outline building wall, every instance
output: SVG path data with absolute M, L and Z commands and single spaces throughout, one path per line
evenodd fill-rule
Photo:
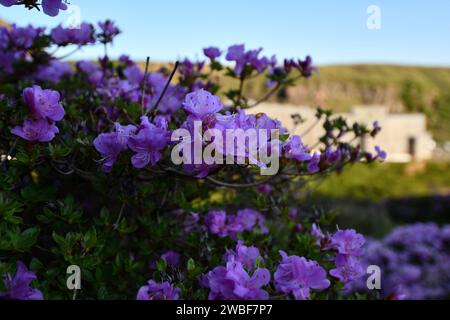
M 337 114 L 346 118 L 349 123 L 357 122 L 365 124 L 370 127 L 376 119 L 383 129 L 375 139 L 368 137 L 364 144 L 369 152 L 377 145 L 388 152 L 388 161 L 395 162 L 404 162 L 428 160 L 432 158 L 433 152 L 436 145 L 426 127 L 426 118 L 424 114 L 417 113 L 413 114 L 389 114 L 384 106 L 355 106 L 349 113 Z M 316 124 L 315 110 L 308 107 L 281 104 L 265 103 L 249 110 L 252 113 L 265 113 L 274 118 L 279 119 L 290 132 L 302 136 L 304 143 L 312 147 L 324 133 L 321 122 Z M 302 125 L 295 126 L 291 115 L 300 114 L 305 121 Z M 349 136 L 346 141 L 350 141 L 353 137 Z M 318 146 L 312 149 L 317 149 L 321 146 Z M 354 143 L 360 143 L 359 140 Z

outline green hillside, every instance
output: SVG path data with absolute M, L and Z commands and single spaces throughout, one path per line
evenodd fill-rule
M 327 66 L 319 67 L 319 73 L 308 80 L 303 80 L 296 86 L 288 89 L 272 100 L 302 105 L 319 106 L 345 112 L 355 105 L 383 104 L 387 106 L 391 112 L 424 112 L 428 118 L 428 125 L 437 141 L 450 141 L 450 68 L 441 68 L 406 66 L 382 65 L 343 65 L 341 66 Z M 264 83 L 257 79 L 246 86 L 247 92 L 253 97 L 262 96 L 264 89 Z

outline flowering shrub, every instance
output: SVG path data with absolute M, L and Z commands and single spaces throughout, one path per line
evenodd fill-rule
M 309 147 L 303 144 L 300 136 L 291 136 L 279 121 L 264 114 L 250 114 L 248 110 L 269 98 L 281 89 L 313 75 L 316 70 L 309 56 L 305 60 L 287 59 L 281 63 L 274 57 L 261 56 L 262 49 L 248 50 L 242 45 L 231 46 L 226 53 L 217 47 L 205 48 L 206 61 L 184 60 L 173 65 L 173 69 L 153 72 L 143 70 L 126 55 L 116 61 L 110 60 L 107 53 L 97 61 L 64 62 L 57 54 L 65 46 L 81 47 L 97 44 L 108 46 L 120 32 L 113 22 L 105 21 L 95 26 L 85 23 L 78 29 L 66 29 L 61 26 L 47 32 L 44 28 L 12 26 L 0 29 L 0 152 L 1 156 L 0 233 L 0 273 L 8 275 L 0 286 L 1 297 L 15 299 L 67 299 L 75 297 L 66 287 L 65 269 L 72 264 L 81 267 L 82 288 L 75 296 L 82 299 L 328 299 L 341 298 L 343 286 L 363 275 L 360 259 L 364 238 L 354 230 L 337 230 L 325 235 L 316 224 L 326 227 L 331 221 L 333 214 L 296 204 L 309 181 L 356 162 L 371 162 L 384 159 L 387 155 L 378 147 L 373 154 L 361 149 L 354 141 L 365 135 L 375 136 L 380 129 L 376 122 L 371 128 L 333 116 L 330 111 L 318 109 L 316 117 L 323 122 L 324 134 L 316 146 Z M 259 169 L 265 166 L 248 148 L 218 148 L 218 140 L 228 129 L 239 130 L 256 129 L 266 133 L 276 129 L 280 134 L 277 138 L 267 135 L 254 141 L 258 150 L 268 147 L 270 154 L 279 157 L 280 167 L 274 176 L 261 175 Z M 173 156 L 178 140 L 173 140 L 173 133 L 181 129 L 188 135 L 215 129 L 215 157 L 221 161 L 210 163 L 206 161 L 174 163 Z M 255 77 L 266 77 L 267 83 L 266 94 L 257 100 L 245 96 L 244 83 Z M 187 152 L 197 145 L 208 148 L 210 141 L 185 139 L 181 160 L 189 160 L 196 156 Z M 235 80 L 237 89 L 224 89 L 217 75 Z M 17 3 L 13 1 L 2 1 L 3 6 Z
M 387 298 L 396 299 L 447 299 L 450 295 L 450 277 L 448 271 L 450 264 L 450 225 L 440 227 L 433 223 L 422 224 L 420 223 L 398 227 L 380 241 L 370 240 L 366 248 L 367 252 L 364 259 L 364 265 L 377 265 L 383 270 L 382 285 L 382 295 Z M 349 285 L 350 291 L 365 291 L 365 283 L 357 281 Z

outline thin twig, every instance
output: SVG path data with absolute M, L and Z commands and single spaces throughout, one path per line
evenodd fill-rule
M 175 65 L 168 79 L 162 92 L 153 108 L 153 116 L 155 116 L 157 111 L 157 109 L 169 86 L 175 74 L 179 64 L 179 61 L 177 61 L 176 60 Z M 147 114 L 149 110 L 147 110 L 144 115 L 148 115 Z
M 113 229 L 115 232 L 119 226 L 120 221 L 122 217 L 123 211 L 125 206 L 125 202 L 123 202 L 117 218 L 116 221 L 113 225 Z
M 149 55 L 146 60 L 145 72 L 143 80 L 142 96 L 141 101 L 141 113 L 144 114 L 144 109 L 145 109 L 144 105 L 145 101 L 145 94 L 147 81 L 148 73 L 150 59 Z

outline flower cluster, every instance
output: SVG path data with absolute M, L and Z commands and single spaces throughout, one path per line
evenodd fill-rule
M 59 131 L 58 127 L 55 126 L 55 122 L 62 120 L 65 114 L 64 109 L 60 103 L 60 95 L 57 91 L 49 90 L 44 90 L 39 86 L 34 86 L 30 88 L 26 88 L 23 93 L 23 99 L 29 110 L 29 116 L 24 121 L 23 126 L 17 126 L 11 130 L 12 133 L 26 140 L 33 142 L 47 142 L 52 140 Z
M 265 225 L 263 216 L 258 212 L 252 209 L 244 209 L 238 210 L 235 215 L 229 215 L 224 211 L 211 210 L 205 218 L 205 223 L 208 229 L 211 234 L 216 234 L 220 237 L 230 237 L 235 238 L 237 234 L 254 229 L 257 224 L 261 232 L 266 233 L 269 231 Z
M 327 289 L 330 285 L 330 281 L 326 278 L 326 271 L 315 261 L 309 260 L 303 257 L 295 256 L 288 256 L 284 251 L 280 251 L 280 253 L 282 260 L 278 266 L 274 276 L 275 286 L 278 291 L 287 294 L 292 294 L 295 299 L 300 300 L 304 300 L 309 299 L 311 293 L 310 289 L 321 290 Z
M 338 279 L 346 285 L 361 278 L 364 274 L 363 264 L 359 258 L 363 253 L 363 247 L 365 243 L 365 238 L 352 229 L 344 230 L 339 230 L 331 235 L 324 235 L 320 228 L 314 224 L 311 233 L 317 239 L 321 249 L 326 251 L 330 250 L 336 253 L 334 258 L 335 268 L 330 271 L 330 275 Z
M 269 270 L 265 268 L 254 268 L 254 263 L 259 256 L 259 250 L 254 247 L 247 247 L 240 242 L 236 248 L 236 252 L 229 251 L 226 255 L 226 267 L 221 266 L 217 267 L 200 277 L 199 281 L 202 286 L 211 289 L 208 298 L 211 300 L 268 300 L 269 294 L 262 288 L 270 282 L 271 276 Z
M 370 240 L 367 245 L 366 252 L 363 258 L 364 265 L 378 265 L 383 272 L 381 287 L 384 297 L 388 299 L 446 299 L 450 293 L 450 277 L 448 271 L 450 264 L 450 225 L 440 227 L 432 223 L 420 223 L 396 228 L 382 240 Z M 365 281 L 351 283 L 348 291 L 366 292 Z

